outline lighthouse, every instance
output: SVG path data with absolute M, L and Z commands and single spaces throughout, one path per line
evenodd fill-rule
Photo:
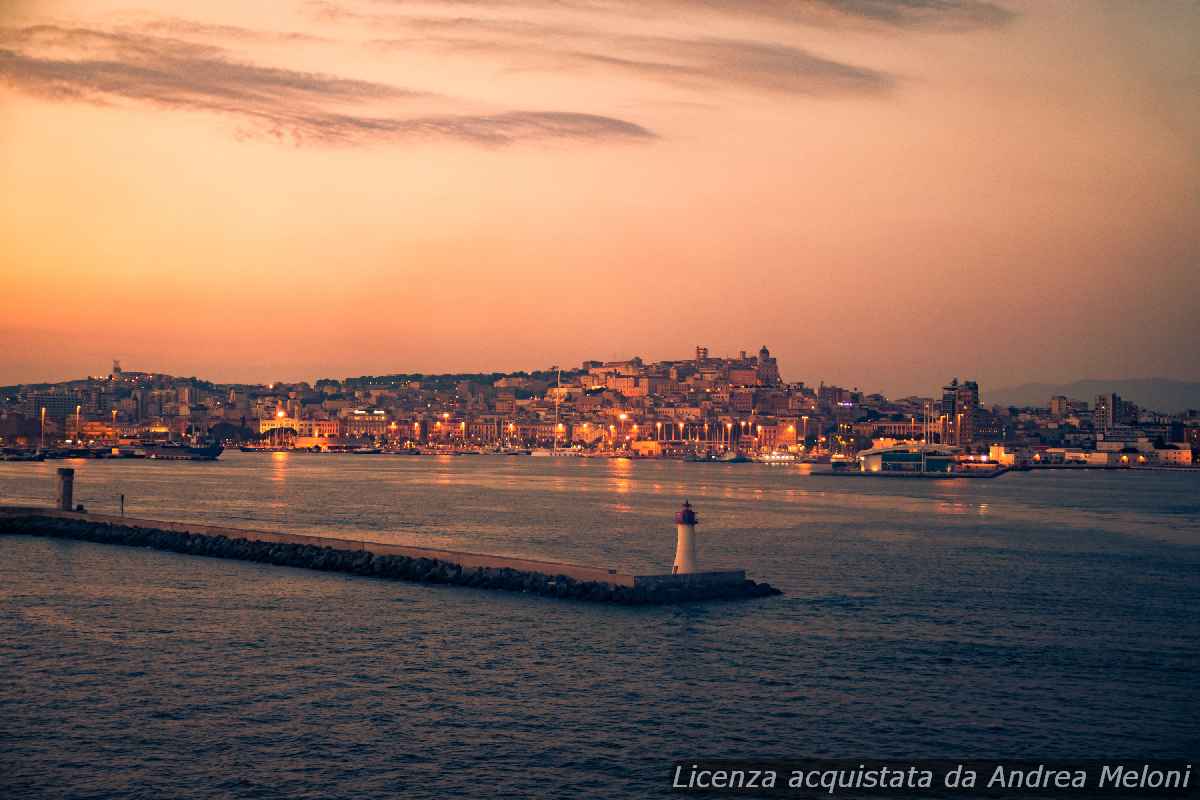
M 685 500 L 683 507 L 676 513 L 677 533 L 677 547 L 672 574 L 688 574 L 698 572 L 697 565 L 695 542 L 695 529 L 697 522 L 697 517 L 689 502 Z

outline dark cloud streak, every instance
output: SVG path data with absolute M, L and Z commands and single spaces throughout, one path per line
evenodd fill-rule
M 433 38 L 381 39 L 371 42 L 379 48 L 404 50 L 427 49 L 494 58 L 518 69 L 537 69 L 553 72 L 568 70 L 606 70 L 695 90 L 726 86 L 763 92 L 815 96 L 887 92 L 896 80 L 886 73 L 825 58 L 799 48 L 768 43 L 725 39 L 675 39 L 663 37 L 623 37 L 585 49 L 514 41 L 491 41 L 466 37 L 437 37 Z
M 372 82 L 251 64 L 231 59 L 222 48 L 143 34 L 48 26 L 0 30 L 0 81 L 18 90 L 45 98 L 106 104 L 124 101 L 153 107 L 221 113 L 251 124 L 251 131 L 299 143 L 362 144 L 413 139 L 451 139 L 494 145 L 530 140 L 558 139 L 575 141 L 646 140 L 655 137 L 649 130 L 628 121 L 598 115 L 557 111 L 512 111 L 488 114 L 468 113 L 431 114 L 413 110 L 405 116 L 346 113 L 337 106 L 406 102 L 432 98 L 429 94 Z
M 190 36 L 250 42 L 292 44 L 311 43 L 327 43 L 334 41 L 328 38 L 299 32 L 273 31 L 265 31 L 230 25 L 204 23 L 187 19 L 171 17 L 156 17 L 135 23 L 132 28 L 142 32 L 186 37 Z
M 436 53 L 491 58 L 518 69 L 541 69 L 547 71 L 607 69 L 612 72 L 704 91 L 715 86 L 739 87 L 756 91 L 814 96 L 884 92 L 897 82 L 891 75 L 872 69 L 827 58 L 798 47 L 770 42 L 711 37 L 685 38 L 634 35 L 605 32 L 582 26 L 532 23 L 524 20 L 466 17 L 437 17 L 364 14 L 325 2 L 310 4 L 317 14 L 336 21 L 349 21 L 406 32 L 406 38 L 376 39 L 371 42 L 377 47 L 399 50 L 432 50 Z
M 506 11 L 543 8 L 625 16 L 634 20 L 649 13 L 676 18 L 706 13 L 757 19 L 795 25 L 892 29 L 921 29 L 959 31 L 999 27 L 1013 20 L 1017 15 L 1001 4 L 990 0 L 450 0 L 445 4 L 451 7 Z M 379 5 L 403 8 L 412 5 L 406 0 L 375 0 Z M 331 5 L 327 0 L 315 0 L 314 5 Z

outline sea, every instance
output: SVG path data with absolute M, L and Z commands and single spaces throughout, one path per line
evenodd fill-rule
M 76 499 L 91 511 L 131 516 L 394 542 L 604 566 L 641 574 L 671 571 L 675 511 L 688 499 L 699 513 L 698 550 L 702 569 L 740 568 L 784 591 L 778 598 L 659 607 L 600 605 L 512 593 L 413 584 L 140 549 L 27 536 L 0 536 L 0 796 L 18 798 L 252 798 L 647 797 L 668 795 L 675 762 L 705 759 L 967 759 L 1188 758 L 1200 755 L 1200 472 L 1034 471 L 985 480 L 909 480 L 836 477 L 788 466 L 530 457 L 347 455 L 233 452 L 212 463 L 126 460 L 0 464 L 0 503 L 52 504 L 58 467 L 74 466 Z

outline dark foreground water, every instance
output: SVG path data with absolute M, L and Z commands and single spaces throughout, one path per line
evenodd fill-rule
M 787 592 L 771 600 L 664 608 L 608 607 L 457 588 L 420 586 L 143 550 L 25 537 L 0 537 L 0 797 L 642 797 L 665 793 L 675 757 L 1195 757 L 1200 751 L 1200 474 L 1030 473 L 990 481 L 924 482 L 831 478 L 766 466 L 485 457 L 429 458 L 232 454 L 214 464 L 77 461 L 77 496 L 93 511 L 112 511 L 122 491 L 133 515 L 400 541 L 655 571 L 669 570 L 674 536 L 671 516 L 685 495 L 698 507 L 704 566 L 742 566 Z M 57 464 L 0 464 L 0 502 L 50 502 Z

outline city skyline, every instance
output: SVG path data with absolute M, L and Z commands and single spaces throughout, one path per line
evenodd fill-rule
M 646 351 L 609 359 L 586 358 L 538 365 L 527 364 L 505 369 L 486 367 L 460 370 L 444 369 L 425 370 L 398 368 L 343 374 L 319 374 L 299 377 L 272 375 L 230 380 L 217 375 L 191 372 L 184 370 L 160 369 L 145 364 L 129 363 L 120 358 L 110 359 L 112 368 L 123 366 L 124 372 L 166 376 L 177 379 L 193 379 L 221 386 L 236 386 L 315 385 L 325 381 L 343 382 L 371 378 L 386 378 L 398 376 L 423 376 L 427 378 L 448 378 L 473 375 L 503 375 L 550 373 L 557 369 L 567 372 L 587 372 L 586 364 L 605 361 L 620 362 L 640 358 L 649 364 L 663 362 L 686 362 L 691 359 L 687 353 L 661 358 L 648 356 Z M 794 375 L 795 367 L 780 367 L 780 379 L 787 384 L 803 384 L 811 388 L 823 385 L 843 387 L 867 394 L 878 394 L 888 397 L 935 397 L 949 378 L 943 377 L 926 386 L 918 386 L 914 391 L 898 391 L 857 380 L 838 382 L 819 376 Z M 1123 378 L 1111 376 L 1073 379 L 1062 378 L 1053 382 L 1024 381 L 1002 385 L 987 383 L 992 394 L 1005 394 L 1011 391 L 1026 393 L 1030 388 L 1044 386 L 1051 394 L 1067 384 L 1113 384 L 1144 383 L 1194 387 L 1194 383 L 1163 376 L 1151 376 L 1147 378 Z M 39 380 L 26 379 L 0 383 L 7 387 L 47 385 L 52 386 L 103 378 L 110 373 L 103 370 L 89 370 L 80 374 Z M 726 353 L 706 346 L 695 346 L 711 352 L 714 358 L 734 359 L 752 352 L 744 348 Z M 782 363 L 787 364 L 787 358 L 771 347 Z M 1094 392 L 1084 391 L 1078 397 L 1089 397 Z M 969 370 L 958 375 L 977 375 Z
M 726 358 L 699 344 L 688 358 L 655 362 L 636 358 L 514 374 L 379 375 L 301 383 L 219 385 L 199 378 L 123 369 L 115 360 L 109 375 L 47 387 L 8 387 L 0 401 L 0 438 L 5 458 L 110 457 L 139 457 L 214 460 L 231 444 L 245 452 L 526 454 L 611 457 L 812 463 L 842 469 L 853 460 L 860 473 L 933 468 L 934 472 L 983 470 L 991 478 L 1010 468 L 1191 468 L 1200 436 L 1196 408 L 1173 410 L 1128 397 L 1106 385 L 1084 400 L 1076 393 L 1053 393 L 1027 406 L 990 402 L 975 379 L 953 377 L 931 396 L 891 397 L 823 383 L 813 386 L 786 381 L 778 359 L 767 346 Z
M 0 273 L 4 278 L 0 383 L 63 380 L 120 356 L 126 363 L 238 382 L 386 373 L 530 369 L 530 365 L 687 353 L 698 337 L 723 354 L 767 341 L 792 370 L 787 377 L 910 395 L 959 373 L 997 388 L 1032 381 L 1153 377 L 1199 380 L 1196 263 L 1200 262 L 1200 112 L 1196 105 L 1200 12 L 1195 5 L 861 0 L 771 4 L 475 2 L 405 4 L 356 0 L 280 4 L 265 12 L 236 3 L 57 2 L 6 4 L 0 14 L 0 115 Z

